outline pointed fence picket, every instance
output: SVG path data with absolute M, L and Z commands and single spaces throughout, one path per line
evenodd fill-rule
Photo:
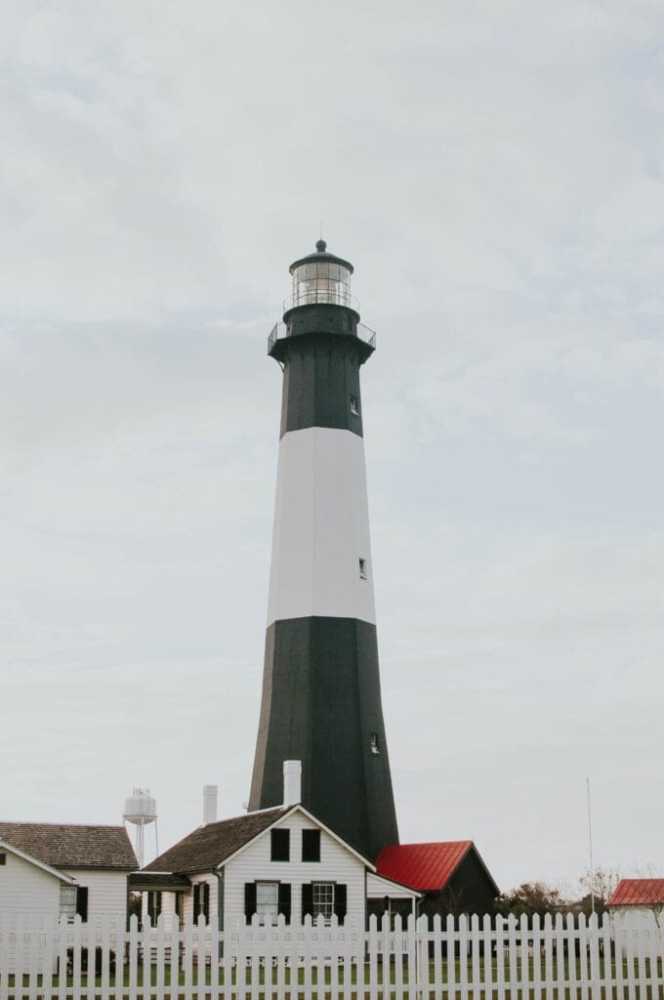
M 472 917 L 420 919 L 385 916 L 380 922 L 372 915 L 367 929 L 307 917 L 303 926 L 288 926 L 281 916 L 275 926 L 264 926 L 257 920 L 221 931 L 216 921 L 180 927 L 162 918 L 141 928 L 133 916 L 127 928 L 114 921 L 99 924 L 34 922 L 26 918 L 10 921 L 0 915 L 0 1000 L 664 1000 L 664 931 L 651 915 L 599 919 L 559 915 L 532 918 Z

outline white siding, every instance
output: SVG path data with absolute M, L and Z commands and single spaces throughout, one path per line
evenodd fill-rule
M 72 869 L 65 872 L 74 877 L 79 885 L 88 887 L 88 921 L 93 921 L 107 917 L 113 917 L 123 922 L 126 918 L 127 906 L 127 872 L 91 871 Z
M 270 861 L 271 839 L 269 830 L 224 866 L 224 928 L 231 929 L 237 921 L 245 922 L 244 886 L 246 882 L 262 881 L 279 881 L 291 884 L 291 923 L 295 925 L 301 923 L 301 886 L 312 881 L 330 881 L 347 885 L 347 919 L 354 920 L 360 928 L 364 926 L 365 912 L 365 866 L 360 860 L 323 830 L 321 830 L 321 861 L 317 862 L 301 862 L 301 830 L 320 828 L 299 812 L 282 819 L 276 826 L 290 829 L 290 862 L 274 862 Z
M 369 872 L 367 875 L 367 898 L 381 898 L 388 897 L 396 899 L 418 899 L 419 897 L 416 892 L 391 881 Z
M 655 925 L 661 927 L 664 931 L 664 905 L 652 907 L 638 906 L 631 905 L 629 906 L 620 906 L 612 907 L 609 912 L 616 922 L 629 923 L 631 919 L 640 920 L 647 924 L 652 921 Z
M 4 849 L 6 856 L 6 864 L 0 867 L 0 914 L 5 918 L 16 916 L 44 918 L 57 918 L 59 914 L 61 880 L 38 867 Z

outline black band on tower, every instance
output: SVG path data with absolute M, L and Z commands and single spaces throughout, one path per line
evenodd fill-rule
M 310 427 L 338 428 L 362 436 L 361 400 L 359 370 L 361 358 L 355 338 L 313 333 L 288 339 L 284 359 L 284 379 L 282 401 L 281 434 Z
M 314 617 L 276 621 L 267 629 L 261 714 L 249 809 L 266 808 L 283 802 L 282 761 L 293 759 L 303 760 L 303 804 L 360 852 L 372 860 L 384 845 L 399 842 L 381 704 L 376 627 L 366 622 L 345 618 Z

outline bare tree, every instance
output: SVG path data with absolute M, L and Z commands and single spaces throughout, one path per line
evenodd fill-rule
M 592 912 L 600 914 L 606 911 L 608 901 L 621 878 L 620 873 L 616 870 L 607 868 L 597 867 L 579 879 L 582 895 L 577 904 L 578 909 L 588 915 Z

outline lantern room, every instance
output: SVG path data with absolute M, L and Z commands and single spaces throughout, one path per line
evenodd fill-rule
M 330 304 L 340 306 L 352 307 L 351 294 L 351 276 L 353 272 L 352 264 L 327 252 L 326 242 L 321 239 L 316 244 L 316 252 L 293 263 L 289 268 L 292 279 L 291 299 L 288 308 L 318 304 Z

